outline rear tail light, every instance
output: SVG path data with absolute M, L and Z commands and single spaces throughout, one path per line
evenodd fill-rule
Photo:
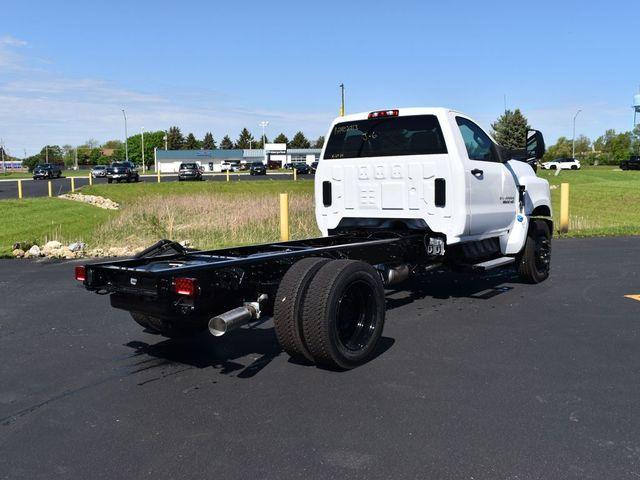
M 173 289 L 176 294 L 191 297 L 195 297 L 198 292 L 198 284 L 196 279 L 192 278 L 176 278 L 174 282 Z
M 76 266 L 75 269 L 75 279 L 78 281 L 85 281 L 86 279 L 86 270 L 85 266 Z
M 399 111 L 398 109 L 394 109 L 392 110 L 388 110 L 376 111 L 369 113 L 368 118 L 373 118 L 386 117 L 397 116 L 399 115 Z

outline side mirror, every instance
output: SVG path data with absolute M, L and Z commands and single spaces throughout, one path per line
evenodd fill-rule
M 545 145 L 543 136 L 541 132 L 536 130 L 528 130 L 527 133 L 526 148 L 527 158 L 530 159 L 541 160 L 544 155 L 545 151 Z

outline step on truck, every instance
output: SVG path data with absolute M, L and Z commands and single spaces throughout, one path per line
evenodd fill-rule
M 409 108 L 366 112 L 337 118 L 330 127 L 315 177 L 315 214 L 321 237 L 301 240 L 210 250 L 187 249 L 175 242 L 164 239 L 132 258 L 77 266 L 74 275 L 90 291 L 109 295 L 112 307 L 129 311 L 134 320 L 148 331 L 169 337 L 193 335 L 208 329 L 215 337 L 273 317 L 277 340 L 288 354 L 329 368 L 350 369 L 370 359 L 382 334 L 385 320 L 385 288 L 432 269 L 449 268 L 471 272 L 503 267 L 516 269 L 524 283 L 539 283 L 549 276 L 552 230 L 549 182 L 537 177 L 535 166 L 545 151 L 541 132 L 529 130 L 520 151 L 503 149 L 470 116 L 445 108 Z

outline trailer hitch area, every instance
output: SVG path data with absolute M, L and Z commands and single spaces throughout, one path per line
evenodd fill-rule
M 267 295 L 261 295 L 257 302 L 247 302 L 242 306 L 231 310 L 216 316 L 210 319 L 208 325 L 210 333 L 214 336 L 219 337 L 230 331 L 237 329 L 253 320 L 259 319 L 261 314 L 260 306 L 260 302 L 267 299 Z

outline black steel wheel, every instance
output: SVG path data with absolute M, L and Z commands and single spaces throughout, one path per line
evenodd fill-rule
M 372 266 L 364 262 L 352 260 L 335 260 L 326 264 L 320 269 L 311 282 L 304 300 L 303 323 L 303 335 L 307 346 L 315 362 L 332 368 L 347 369 L 353 368 L 367 361 L 374 352 L 384 328 L 385 306 L 384 290 L 380 276 Z
M 517 264 L 518 272 L 522 280 L 528 283 L 539 283 L 547 279 L 550 271 L 551 253 L 551 231 L 546 221 L 542 220 L 533 220 L 530 225 L 525 246 L 517 260 Z
M 274 305 L 274 313 L 273 317 L 276 335 L 281 347 L 292 357 L 301 357 L 313 362 L 313 358 L 306 345 L 303 336 L 302 315 L 303 301 L 310 283 L 321 267 L 331 260 L 328 259 L 312 257 L 300 260 L 290 267 L 282 279 L 278 288 Z

